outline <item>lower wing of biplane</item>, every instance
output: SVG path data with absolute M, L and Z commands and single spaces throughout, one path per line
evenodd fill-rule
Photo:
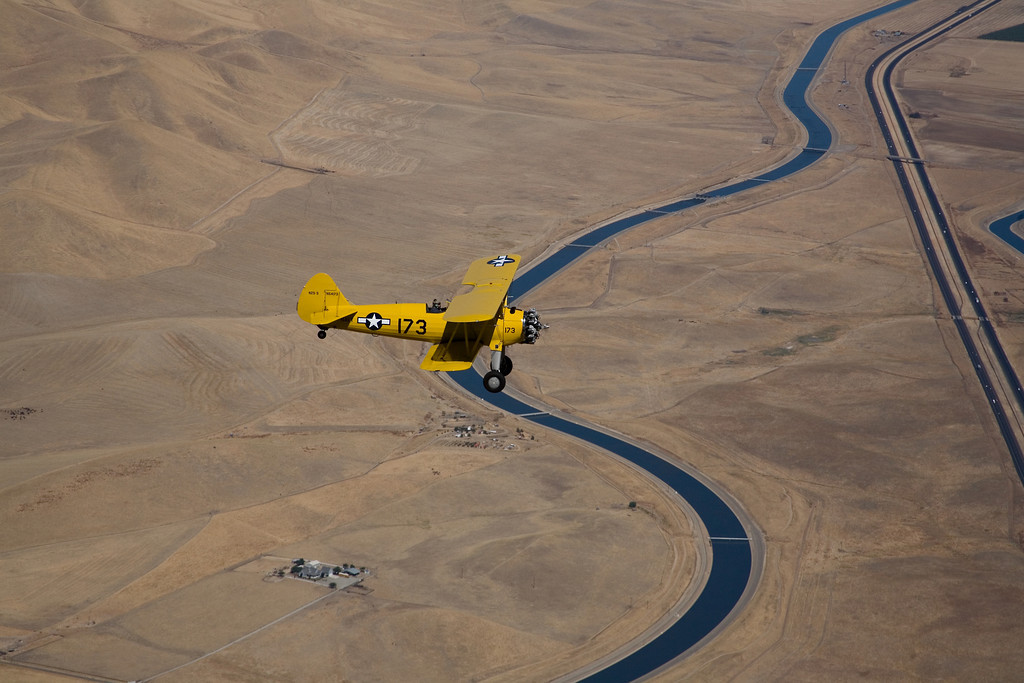
M 446 308 L 438 304 L 412 303 L 372 305 L 352 305 L 342 294 L 330 276 L 320 273 L 310 279 L 300 295 L 297 306 L 298 316 L 319 328 L 318 336 L 323 339 L 330 328 L 416 340 L 432 343 L 420 367 L 432 371 L 455 371 L 470 368 L 480 349 L 486 346 L 491 350 L 490 368 L 483 379 L 486 390 L 496 393 L 504 389 L 512 363 L 505 350 L 508 346 L 518 343 L 534 344 L 543 328 L 535 309 L 526 310 L 507 305 L 507 294 L 520 260 L 519 255 L 501 255 L 473 261 L 461 283 L 473 287 L 467 292 L 454 297 Z

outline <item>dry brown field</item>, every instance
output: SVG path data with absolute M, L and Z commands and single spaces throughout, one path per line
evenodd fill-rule
M 357 303 L 450 297 L 470 260 L 503 251 L 534 258 L 606 218 L 757 173 L 800 149 L 800 130 L 780 108 L 779 87 L 817 32 L 878 2 L 683 0 L 677 3 L 284 1 L 0 0 L 0 680 L 230 680 L 239 681 L 552 680 L 637 638 L 699 584 L 707 542 L 691 513 L 649 479 L 601 452 L 482 405 L 417 367 L 425 347 L 368 336 L 332 334 L 323 342 L 294 314 L 297 294 L 308 276 L 323 270 Z M 844 36 L 813 94 L 838 138 L 831 155 L 794 177 L 643 225 L 597 249 L 528 296 L 550 326 L 536 347 L 517 348 L 509 385 L 563 411 L 645 441 L 708 475 L 739 501 L 766 539 L 764 573 L 750 602 L 714 640 L 661 674 L 657 680 L 1012 680 L 1024 667 L 1024 493 L 966 356 L 927 272 L 861 83 L 866 66 L 892 44 L 873 29 L 919 31 L 963 3 L 923 0 Z M 897 81 L 933 178 L 1012 359 L 1024 367 L 1024 288 L 1019 255 L 984 227 L 1024 202 L 1022 44 L 978 40 L 980 34 L 1017 23 L 1023 3 L 1008 0 L 904 62 Z M 368 567 L 362 589 L 341 591 L 272 574 L 298 557 Z M 494 434 L 455 439 L 453 425 L 481 424 Z

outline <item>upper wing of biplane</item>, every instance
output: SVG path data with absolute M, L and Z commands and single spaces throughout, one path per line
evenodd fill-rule
M 515 275 L 520 259 L 520 255 L 506 254 L 477 260 L 472 263 L 463 279 L 462 285 L 471 285 L 473 289 L 452 299 L 443 318 L 448 322 L 461 323 L 480 322 L 493 319 L 504 302 L 507 292 Z

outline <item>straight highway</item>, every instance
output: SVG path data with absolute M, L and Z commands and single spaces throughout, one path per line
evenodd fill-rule
M 930 180 L 928 173 L 891 83 L 892 72 L 905 57 L 996 5 L 1003 0 L 979 0 L 958 10 L 885 53 L 870 66 L 865 77 L 865 85 L 915 227 L 928 266 L 950 317 L 978 378 L 990 409 L 1009 452 L 1018 477 L 1024 483 L 1024 395 L 1019 378 L 1005 352 L 979 293 L 973 283 L 951 229 L 949 221 Z

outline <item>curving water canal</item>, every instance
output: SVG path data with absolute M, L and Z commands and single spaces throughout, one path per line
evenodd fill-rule
M 705 483 L 699 474 L 634 443 L 578 421 L 557 416 L 550 409 L 526 403 L 507 394 L 491 394 L 485 390 L 475 369 L 449 374 L 460 387 L 484 401 L 510 413 L 593 444 L 635 464 L 679 493 L 700 517 L 711 544 L 711 560 L 707 582 L 693 604 L 658 636 L 609 666 L 582 679 L 590 683 L 626 681 L 640 679 L 680 657 L 712 635 L 730 617 L 739 612 L 744 594 L 752 593 L 760 577 L 762 557 L 754 555 L 755 540 L 760 537 L 750 521 L 746 527 L 736 511 L 742 509 L 734 500 Z M 679 213 L 710 199 L 732 195 L 801 171 L 820 159 L 831 147 L 833 135 L 828 125 L 814 110 L 807 99 L 809 89 L 836 40 L 850 27 L 908 5 L 916 0 L 898 0 L 831 26 L 816 38 L 783 90 L 783 102 L 807 130 L 807 140 L 802 150 L 792 158 L 752 178 L 742 180 L 687 198 L 678 199 L 598 226 L 551 253 L 518 277 L 509 290 L 509 300 L 516 300 L 574 262 L 580 256 L 626 230 L 670 214 Z

